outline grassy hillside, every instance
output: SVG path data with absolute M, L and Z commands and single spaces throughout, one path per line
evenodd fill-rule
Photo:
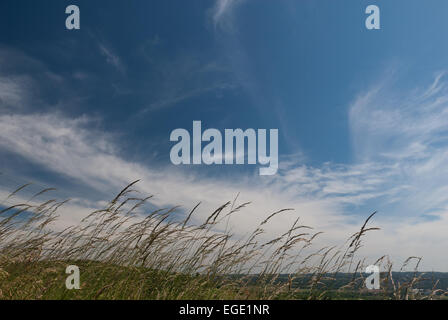
M 392 273 L 392 264 L 384 255 L 375 264 L 382 266 L 381 289 L 377 291 L 365 290 L 364 260 L 356 258 L 364 234 L 379 229 L 367 227 L 372 215 L 368 218 L 357 233 L 351 235 L 342 247 L 313 248 L 313 242 L 320 233 L 296 222 L 287 230 L 274 239 L 267 241 L 261 237 L 268 222 L 287 210 L 280 210 L 269 215 L 244 239 L 235 238 L 230 232 L 217 227 L 247 205 L 228 202 L 211 213 L 206 220 L 197 225 L 190 223 L 198 205 L 181 222 L 174 213 L 176 208 L 155 210 L 151 212 L 141 212 L 144 204 L 151 198 L 138 198 L 132 188 L 136 182 L 123 189 L 105 208 L 93 212 L 78 224 L 59 231 L 53 230 L 52 225 L 56 221 L 58 209 L 65 203 L 52 200 L 41 203 L 18 203 L 0 211 L 0 299 L 359 299 L 427 299 L 444 297 L 443 284 L 416 271 L 421 260 L 412 256 L 404 265 L 415 263 L 414 273 Z M 68 264 L 80 267 L 80 290 L 68 290 L 64 284 L 68 276 L 65 272 Z M 414 290 L 422 283 L 426 290 Z

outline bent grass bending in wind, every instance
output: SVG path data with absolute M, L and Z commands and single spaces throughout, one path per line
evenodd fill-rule
M 235 201 L 226 203 L 212 212 L 204 222 L 198 225 L 191 224 L 192 217 L 199 208 L 199 204 L 180 222 L 175 214 L 176 208 L 155 210 L 142 216 L 140 212 L 151 197 L 136 197 L 136 191 L 132 189 L 137 181 L 124 188 L 104 209 L 92 212 L 78 224 L 59 231 L 52 230 L 51 225 L 57 218 L 57 211 L 66 201 L 49 200 L 39 204 L 18 203 L 0 211 L 0 299 L 311 299 L 344 298 L 407 299 L 416 298 L 429 299 L 441 294 L 435 285 L 431 293 L 424 296 L 411 290 L 424 276 L 416 272 L 420 259 L 412 257 L 405 262 L 404 267 L 413 260 L 417 260 L 414 276 L 405 282 L 394 280 L 392 273 L 392 265 L 385 255 L 374 264 L 384 266 L 381 282 L 381 289 L 372 293 L 365 290 L 364 260 L 358 260 L 355 255 L 362 245 L 362 239 L 365 234 L 379 228 L 368 228 L 367 224 L 374 214 L 367 219 L 359 232 L 352 235 L 342 247 L 326 247 L 314 249 L 313 242 L 320 233 L 313 233 L 311 227 L 298 224 L 299 219 L 284 233 L 269 241 L 262 241 L 261 237 L 267 224 L 289 208 L 268 215 L 245 239 L 236 239 L 226 227 L 223 232 L 216 226 L 227 225 L 233 214 L 244 209 L 249 203 L 237 205 Z M 67 276 L 65 272 L 67 265 L 77 265 L 81 271 L 81 290 L 68 290 L 64 284 Z M 33 200 L 51 189 L 46 189 L 34 195 Z M 10 195 L 16 194 L 28 186 L 24 185 Z

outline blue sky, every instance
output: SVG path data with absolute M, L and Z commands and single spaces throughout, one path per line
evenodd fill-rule
M 23 182 L 34 181 L 34 188 L 56 186 L 59 196 L 75 198 L 64 214 L 65 221 L 74 221 L 79 214 L 100 204 L 128 182 L 140 178 L 142 191 L 156 195 L 155 206 L 183 204 L 187 209 L 202 200 L 206 217 L 208 210 L 231 199 L 240 191 L 242 199 L 253 201 L 251 209 L 234 223 L 236 232 L 243 234 L 270 211 L 289 206 L 309 224 L 326 231 L 325 241 L 338 242 L 358 227 L 371 211 L 380 211 L 375 223 L 384 229 L 371 239 L 365 254 L 374 258 L 388 253 L 399 262 L 411 255 L 424 256 L 425 267 L 446 270 L 448 258 L 439 256 L 448 240 L 445 229 L 448 225 L 448 149 L 446 125 L 448 121 L 448 88 L 447 84 L 448 46 L 446 39 L 448 3 L 443 0 L 348 1 L 320 0 L 282 1 L 254 0 L 178 1 L 57 1 L 8 0 L 0 2 L 0 172 L 0 184 L 5 192 Z M 173 166 L 169 160 L 170 132 L 177 128 L 191 129 L 193 120 L 201 120 L 205 128 L 278 128 L 280 169 L 275 177 L 259 177 L 257 166 Z M 65 30 L 65 7 L 70 4 L 79 5 L 81 12 L 81 30 Z M 364 8 L 375 3 L 381 10 L 381 30 L 366 30 Z M 272 233 L 281 230 L 295 217 L 284 217 L 273 228 Z

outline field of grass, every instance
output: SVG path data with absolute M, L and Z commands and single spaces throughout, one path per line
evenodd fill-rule
M 378 229 L 367 226 L 374 214 L 367 219 L 358 232 L 350 236 L 346 244 L 340 247 L 313 248 L 313 242 L 320 233 L 307 226 L 298 224 L 299 219 L 284 233 L 269 241 L 263 241 L 264 226 L 286 209 L 268 215 L 245 239 L 235 238 L 230 231 L 216 231 L 218 225 L 248 205 L 229 202 L 216 209 L 202 223 L 195 225 L 191 223 L 198 205 L 180 222 L 175 214 L 176 208 L 160 209 L 145 213 L 141 213 L 143 205 L 151 199 L 137 197 L 133 189 L 134 182 L 121 191 L 105 208 L 93 212 L 76 225 L 60 231 L 53 230 L 52 225 L 58 219 L 57 212 L 65 203 L 51 200 L 40 203 L 18 203 L 0 211 L 0 299 L 442 299 L 446 293 L 440 289 L 440 283 L 435 280 L 428 284 L 427 276 L 416 271 L 421 260 L 412 256 L 405 264 L 415 263 L 414 272 L 404 274 L 392 272 L 392 264 L 385 255 L 374 264 L 382 266 L 381 290 L 369 291 L 365 289 L 364 261 L 356 257 L 364 234 Z M 65 272 L 68 265 L 77 265 L 80 270 L 81 289 L 77 290 L 67 290 L 65 282 L 68 276 Z M 426 290 L 417 292 L 413 289 L 425 281 Z M 44 190 L 33 197 L 33 201 L 43 194 Z M 10 194 L 15 195 L 24 188 L 19 189 Z

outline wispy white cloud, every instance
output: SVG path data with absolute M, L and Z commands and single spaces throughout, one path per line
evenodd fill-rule
M 354 143 L 354 150 L 360 161 L 368 161 L 392 166 L 390 170 L 396 172 L 396 179 L 389 181 L 390 186 L 400 184 L 408 187 L 408 196 L 403 200 L 409 204 L 409 215 L 416 211 L 423 213 L 433 207 L 442 207 L 448 205 L 448 195 L 442 195 L 437 191 L 444 188 L 448 179 L 448 132 L 447 128 L 448 120 L 448 86 L 443 73 L 438 73 L 432 83 L 426 87 L 405 91 L 395 88 L 393 84 L 368 91 L 359 97 L 351 107 L 349 113 L 351 133 Z
M 7 111 L 7 110 L 16 109 L 13 111 L 18 111 L 24 107 L 28 103 L 34 87 L 33 80 L 30 74 L 32 71 L 40 67 L 40 63 L 37 61 L 25 55 L 19 51 L 0 46 L 0 110 Z
M 101 54 L 105 57 L 107 62 L 120 72 L 125 74 L 126 69 L 120 58 L 117 54 L 113 52 L 111 48 L 107 47 L 105 44 L 101 43 L 100 42 L 99 47 Z
M 28 95 L 28 91 L 23 89 L 26 89 L 27 83 L 27 79 L 20 77 L 0 77 L 0 107 L 7 108 L 15 108 L 21 106 Z
M 144 57 L 149 67 L 148 71 L 154 78 L 149 84 L 144 86 L 145 94 L 147 94 L 149 102 L 141 111 L 138 115 L 163 109 L 176 107 L 189 100 L 205 95 L 213 95 L 218 96 L 226 92 L 237 89 L 240 86 L 234 81 L 233 76 L 224 60 L 215 57 L 211 58 L 208 56 L 197 52 L 185 51 L 181 54 L 168 57 L 157 50 L 157 46 L 151 45 L 142 47 L 140 54 Z
M 212 18 L 215 29 L 216 27 L 227 29 L 228 32 L 233 26 L 233 15 L 234 11 L 237 7 L 246 0 L 217 0 L 212 10 Z

